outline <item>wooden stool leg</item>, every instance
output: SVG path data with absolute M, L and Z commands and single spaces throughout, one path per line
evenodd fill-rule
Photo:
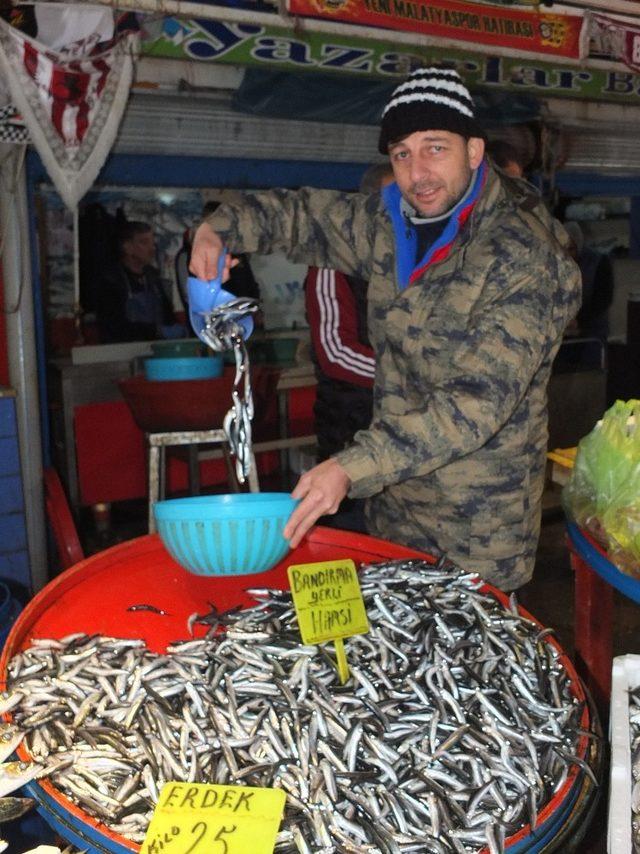
M 260 491 L 255 455 L 251 451 L 251 463 L 250 472 L 248 478 L 250 490 L 252 493 L 256 493 Z
M 149 480 L 148 491 L 149 495 L 148 524 L 149 533 L 154 533 L 156 529 L 153 508 L 159 497 L 159 448 L 153 445 L 149 445 Z
M 221 448 L 227 474 L 227 479 L 232 493 L 236 493 L 240 492 L 240 486 L 236 476 L 235 467 L 230 454 L 228 446 L 225 441 L 223 442 Z
M 200 479 L 199 472 L 198 449 L 198 444 L 193 444 L 188 447 L 188 467 L 189 491 L 191 495 L 200 495 Z
M 166 449 L 164 445 L 159 446 L 159 470 L 158 474 L 159 494 L 159 500 L 163 500 L 166 496 Z
M 105 535 L 111 529 L 111 503 L 107 502 L 102 502 L 92 505 L 92 513 L 96 531 L 98 534 Z

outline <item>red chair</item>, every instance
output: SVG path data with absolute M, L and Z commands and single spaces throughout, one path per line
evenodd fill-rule
M 67 499 L 57 472 L 54 468 L 45 468 L 43 473 L 44 479 L 46 513 L 52 530 L 62 570 L 66 569 L 83 560 L 85 556 L 77 534 L 76 527 L 68 503 Z

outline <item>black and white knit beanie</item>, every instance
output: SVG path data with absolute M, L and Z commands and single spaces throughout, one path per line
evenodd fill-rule
M 485 133 L 476 121 L 472 99 L 459 74 L 451 69 L 430 67 L 417 69 L 393 91 L 391 98 L 383 112 L 378 150 L 386 155 L 389 145 L 417 131 L 436 130 L 445 130 L 467 137 L 485 138 Z

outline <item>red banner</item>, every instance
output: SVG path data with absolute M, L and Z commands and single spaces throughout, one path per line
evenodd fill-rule
M 508 9 L 450 0 L 349 0 L 287 0 L 289 12 L 294 15 L 318 17 L 403 31 L 419 32 L 432 36 L 575 58 L 580 57 L 580 36 L 583 20 L 582 16 L 564 15 Z

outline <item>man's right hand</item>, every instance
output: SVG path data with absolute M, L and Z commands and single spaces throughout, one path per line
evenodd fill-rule
M 196 231 L 193 241 L 189 269 L 192 274 L 201 280 L 208 281 L 217 277 L 219 258 L 224 249 L 223 243 L 220 237 L 207 222 L 203 222 Z M 226 282 L 230 275 L 230 269 L 238 263 L 237 259 L 233 259 L 227 254 L 221 282 Z

